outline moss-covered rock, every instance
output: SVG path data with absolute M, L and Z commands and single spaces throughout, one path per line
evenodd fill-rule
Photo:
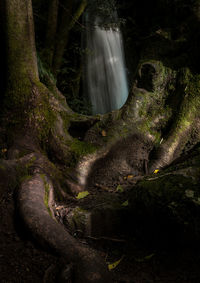
M 175 245 L 180 244 L 197 245 L 200 238 L 200 192 L 198 182 L 199 184 L 200 173 L 199 168 L 194 166 L 169 172 L 153 175 L 140 182 L 131 194 L 130 201 L 132 208 L 133 227 L 131 231 L 144 241 L 160 245 Z M 197 177 L 193 178 L 193 173 Z

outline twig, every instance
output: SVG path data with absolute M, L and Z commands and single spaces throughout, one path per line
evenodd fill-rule
M 68 10 L 69 9 L 65 9 L 67 8 L 62 4 L 61 4 L 59 0 L 59 6 L 63 8 L 67 13 L 69 13 L 70 16 L 72 19 L 73 20 L 79 25 L 83 28 L 86 29 L 86 27 L 79 22 L 79 21 L 75 19 L 71 13 L 70 14 Z

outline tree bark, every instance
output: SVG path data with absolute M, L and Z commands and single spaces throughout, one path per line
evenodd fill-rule
M 6 3 L 7 36 L 8 58 L 8 73 L 10 74 L 9 81 L 9 86 L 14 88 L 16 85 L 16 83 L 20 83 L 21 79 L 23 84 L 23 79 L 27 79 L 34 81 L 39 79 L 38 76 L 37 61 L 36 57 L 35 38 L 32 11 L 32 5 L 31 1 L 25 1 L 25 2 L 18 0 L 7 0 Z
M 30 1 L 10 0 L 5 2 L 5 13 L 7 41 L 7 67 L 8 65 L 7 74 L 7 87 L 4 102 L 5 106 L 4 109 L 5 124 L 7 120 L 13 130 L 13 141 L 16 132 L 22 136 L 24 136 L 30 125 L 30 112 L 33 107 L 30 102 L 31 96 L 33 99 L 34 93 L 33 88 L 39 83 L 39 79 L 36 55 L 32 9 L 32 2 Z M 21 126 L 23 123 L 24 127 Z
M 191 138 L 192 133 L 199 132 L 199 126 L 200 94 L 199 88 L 200 84 L 200 76 L 197 74 L 191 74 L 190 72 L 186 72 L 185 77 L 185 85 L 184 96 L 181 102 L 180 109 L 176 114 L 176 118 L 170 130 L 162 143 L 157 150 L 154 158 L 150 161 L 149 168 L 149 172 L 152 173 L 155 169 L 159 169 L 164 167 L 168 165 L 181 155 L 186 145 Z M 197 134 L 195 139 L 194 144 L 198 142 L 200 138 L 199 134 Z
M 67 132 L 67 126 L 62 117 L 68 117 L 72 114 L 63 101 L 63 96 L 54 89 L 52 94 L 39 80 L 37 65 L 31 0 L 7 0 L 6 5 L 7 38 L 8 56 L 8 88 L 6 94 L 6 110 L 4 113 L 5 126 L 11 126 L 11 131 L 7 132 L 8 137 L 12 137 L 8 151 L 8 158 L 17 160 L 16 167 L 18 169 L 20 157 L 28 155 L 27 160 L 21 169 L 25 176 L 21 180 L 19 187 L 19 209 L 25 224 L 36 238 L 44 244 L 48 245 L 60 255 L 69 261 L 72 261 L 75 268 L 75 282 L 110 282 L 109 275 L 106 264 L 99 254 L 87 247 L 79 243 L 66 231 L 57 223 L 52 219 L 45 204 L 45 192 L 53 188 L 52 180 L 58 172 L 50 161 L 45 157 L 44 152 L 48 143 L 65 163 L 70 162 L 70 144 L 74 141 Z

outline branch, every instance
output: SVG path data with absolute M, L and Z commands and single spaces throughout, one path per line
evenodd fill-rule
M 70 20 L 71 16 L 72 6 L 72 2 L 70 1 L 68 5 L 69 7 L 65 9 L 65 13 L 63 13 L 62 17 L 59 31 L 58 31 L 54 55 L 52 69 L 53 67 L 53 73 L 56 75 L 61 66 L 62 62 L 62 59 L 68 42 L 68 38 L 70 30 L 72 29 L 84 11 L 87 5 L 87 0 L 82 0 L 80 4 L 74 14 L 72 20 Z
M 87 0 L 82 0 L 82 1 L 74 14 L 69 26 L 68 30 L 71 30 L 74 26 L 75 24 L 83 13 L 87 5 Z

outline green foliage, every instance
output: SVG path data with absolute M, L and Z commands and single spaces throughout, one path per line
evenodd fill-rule
M 80 199 L 84 198 L 89 195 L 89 192 L 87 191 L 81 191 L 83 192 L 79 192 L 76 198 L 76 199 Z
M 127 199 L 126 201 L 121 204 L 121 205 L 125 207 L 129 205 L 129 203 Z
M 41 59 L 38 53 L 37 52 L 37 57 L 38 69 L 40 81 L 44 83 L 45 84 L 47 83 L 49 79 L 55 83 L 56 85 L 56 80 L 54 76 L 50 70 Z
M 84 98 L 83 99 L 83 100 L 77 97 L 76 99 L 76 97 L 70 100 L 67 100 L 69 105 L 72 109 L 78 113 L 85 115 L 89 115 L 93 112 L 91 110 L 92 108 L 91 103 Z
M 88 11 L 89 17 L 89 21 L 91 24 L 93 26 L 97 19 L 98 17 L 98 25 L 106 29 L 119 27 L 120 24 L 124 24 L 125 23 L 125 19 L 119 18 L 115 15 L 117 15 L 117 5 L 115 0 L 105 1 L 107 0 L 90 0 L 89 3 L 87 11 Z
M 108 264 L 108 269 L 111 270 L 115 268 L 119 265 L 123 258 L 122 256 L 122 258 L 117 261 L 116 261 L 112 263 Z
M 118 185 L 116 189 L 117 192 L 124 192 L 124 188 L 120 185 Z
M 69 57 L 68 61 L 67 59 L 63 60 L 63 64 L 58 77 L 58 84 L 57 82 L 58 87 L 66 98 L 68 104 L 71 109 L 76 112 L 82 114 L 86 115 L 90 115 L 92 112 L 92 107 L 90 102 L 84 97 L 83 96 L 81 92 L 81 86 L 82 82 L 81 78 L 82 74 L 82 69 L 78 66 L 73 66 L 74 62 L 71 62 Z M 83 50 L 79 47 L 77 45 L 73 45 L 74 49 L 73 52 L 73 56 L 79 57 L 80 58 L 82 54 Z

